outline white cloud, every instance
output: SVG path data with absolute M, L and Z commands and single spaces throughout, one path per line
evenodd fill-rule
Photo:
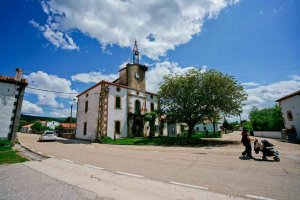
M 160 63 L 156 63 L 154 67 L 149 69 L 149 70 L 147 73 L 146 80 L 147 90 L 151 92 L 158 92 L 159 88 L 159 84 L 163 81 L 163 76 L 170 74 L 178 74 L 180 75 L 185 73 L 189 70 L 195 68 L 193 67 L 182 67 L 178 66 L 178 63 L 177 63 L 166 61 Z M 206 66 L 203 67 L 205 68 L 201 68 L 204 70 L 206 69 Z
M 116 44 L 122 47 L 132 47 L 132 43 L 136 38 L 139 43 L 143 54 L 151 58 L 156 59 L 160 56 L 164 56 L 168 50 L 174 50 L 176 46 L 186 43 L 191 40 L 193 36 L 199 34 L 206 19 L 217 17 L 220 11 L 229 6 L 238 2 L 237 0 L 188 0 L 164 1 L 158 0 L 146 1 L 132 0 L 128 1 L 106 0 L 101 1 L 87 0 L 68 1 L 66 0 L 52 0 L 40 2 L 44 11 L 48 16 L 47 23 L 42 26 L 36 25 L 42 32 L 47 33 L 43 35 L 57 47 L 64 47 L 64 45 L 60 45 L 63 37 L 67 44 L 71 44 L 76 50 L 77 46 L 65 32 L 76 29 L 93 38 L 96 38 L 104 49 L 108 45 Z
M 159 83 L 163 82 L 163 76 L 170 74 L 183 74 L 187 72 L 189 70 L 194 68 L 196 67 L 182 67 L 178 65 L 178 63 L 166 61 L 158 63 L 152 64 L 153 67 L 150 67 L 148 71 L 146 73 L 146 79 L 147 91 L 152 92 L 158 92 L 159 88 Z M 120 76 L 117 74 L 104 74 L 101 72 L 91 72 L 87 73 L 81 73 L 74 75 L 71 77 L 72 81 L 76 81 L 86 83 L 97 83 L 101 81 L 102 80 L 112 81 L 118 78 Z M 201 69 L 201 72 L 205 72 L 207 70 L 207 66 L 204 65 Z M 123 64 L 122 64 L 119 66 L 127 66 Z
M 118 78 L 118 75 L 116 74 L 107 74 L 109 75 L 104 74 L 101 72 L 91 72 L 87 73 L 81 73 L 71 76 L 71 80 L 85 83 L 97 83 L 103 80 L 109 81 L 113 81 Z
M 285 80 L 277 82 L 272 83 L 267 85 L 259 85 L 256 87 L 251 87 L 253 88 L 246 89 L 246 91 L 248 95 L 248 99 L 246 103 L 246 106 L 243 107 L 243 116 L 242 114 L 243 119 L 247 119 L 250 111 L 253 106 L 255 106 L 260 109 L 274 106 L 276 104 L 276 100 L 284 96 L 296 91 L 300 89 L 300 76 L 296 75 L 292 75 L 290 80 Z
M 51 43 L 56 47 L 59 48 L 70 50 L 78 50 L 79 48 L 75 43 L 71 37 L 66 33 L 56 30 L 52 27 L 46 24 L 45 26 L 40 25 L 33 20 L 31 20 L 30 23 L 36 28 L 40 31 L 41 31 L 44 37 Z
M 24 100 L 22 104 L 22 113 L 29 114 L 39 114 L 43 112 L 43 109 L 41 107 L 26 100 Z
M 26 88 L 26 93 L 37 95 L 38 99 L 37 105 L 54 107 L 58 108 L 62 108 L 63 104 L 58 102 L 56 98 L 71 99 L 77 94 L 64 94 L 67 93 L 77 93 L 77 91 L 71 89 L 71 81 L 67 80 L 68 79 L 61 78 L 55 75 L 50 75 L 44 72 L 40 71 L 36 72 L 33 72 L 28 75 L 23 76 L 28 80 L 29 84 L 29 88 Z M 44 90 L 63 92 L 64 93 L 56 93 L 32 89 L 30 88 L 38 88 Z
M 69 112 L 71 112 L 70 108 L 65 108 L 67 109 L 54 109 L 54 110 L 49 112 L 49 115 L 53 117 L 69 117 L 71 113 Z M 75 110 L 73 106 L 72 115 L 74 117 L 76 117 L 76 108 Z
M 244 82 L 246 83 L 241 83 L 242 85 L 247 86 L 258 86 L 259 84 L 255 82 Z

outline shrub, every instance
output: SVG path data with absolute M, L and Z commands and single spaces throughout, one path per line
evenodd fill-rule
M 113 139 L 107 136 L 101 136 L 100 141 L 99 139 L 99 143 L 109 143 L 113 141 Z

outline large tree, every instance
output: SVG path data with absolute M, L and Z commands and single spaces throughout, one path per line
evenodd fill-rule
M 182 75 L 168 75 L 164 77 L 164 81 L 160 86 L 159 94 L 161 98 L 161 107 L 171 121 L 183 122 L 187 124 L 189 128 L 188 133 L 188 137 L 190 138 L 192 134 L 194 126 L 205 119 L 211 119 L 218 113 L 237 115 L 241 111 L 242 102 L 246 100 L 246 94 L 243 88 L 233 77 L 214 70 L 203 72 L 199 69 L 193 69 Z
M 283 127 L 284 129 L 284 123 L 281 111 L 281 108 L 277 105 L 273 106 L 275 107 L 269 108 L 265 108 L 260 110 L 255 107 L 253 107 L 249 114 L 250 123 L 255 131 L 280 131 Z

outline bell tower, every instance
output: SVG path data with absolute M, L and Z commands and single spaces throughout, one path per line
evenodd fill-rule
M 133 49 L 133 63 L 131 64 L 128 63 L 123 69 L 119 70 L 119 78 L 113 82 L 128 86 L 130 88 L 140 91 L 146 91 L 146 85 L 145 78 L 146 72 L 148 69 L 148 67 L 144 65 L 139 64 L 139 52 L 137 44 L 137 41 L 135 41 Z
M 133 64 L 139 64 L 139 53 L 136 39 L 135 42 L 133 50 Z

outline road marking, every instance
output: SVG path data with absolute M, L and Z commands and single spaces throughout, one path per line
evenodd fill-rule
M 48 157 L 53 158 L 55 157 L 51 155 L 47 155 Z
M 189 187 L 201 189 L 206 190 L 208 190 L 208 188 L 194 185 L 187 184 L 176 182 L 170 181 L 170 183 L 177 185 L 179 185 Z
M 33 151 L 35 151 L 35 149 L 30 149 Z
M 61 159 L 67 162 L 74 163 L 74 161 L 66 159 Z
M 104 170 L 104 168 L 98 167 L 92 165 L 84 164 L 84 166 L 85 166 L 96 169 L 103 170 Z
M 252 195 L 248 195 L 247 193 L 246 197 L 248 197 L 262 200 L 276 200 L 274 199 L 269 198 L 258 196 Z
M 42 154 L 42 152 L 37 152 L 38 154 Z
M 129 173 L 117 171 L 116 173 L 119 174 L 131 176 L 135 177 L 142 178 L 143 176 Z

